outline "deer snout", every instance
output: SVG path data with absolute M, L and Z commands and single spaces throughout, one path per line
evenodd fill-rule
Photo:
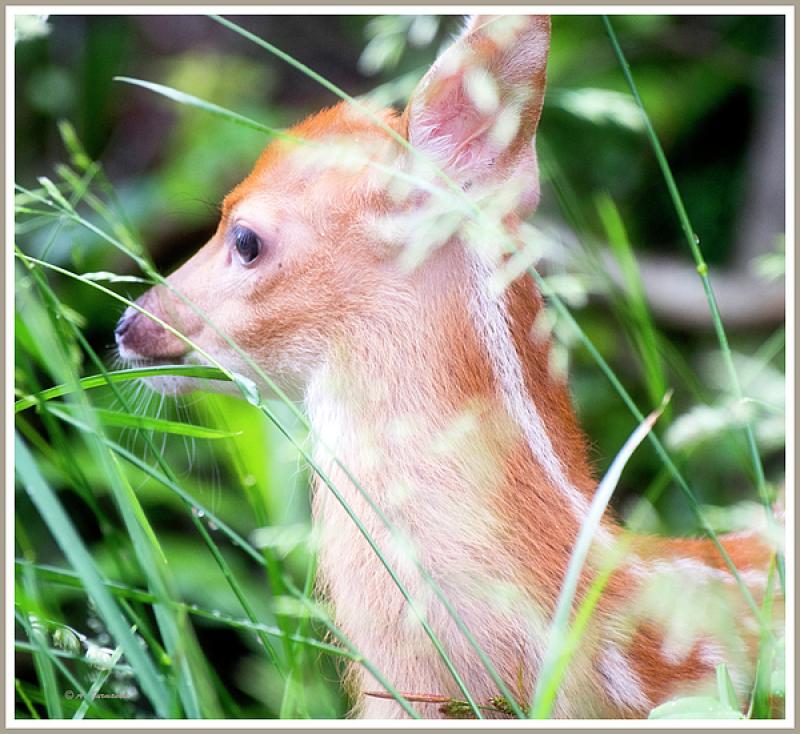
M 174 308 L 170 314 L 163 306 L 159 287 L 151 289 L 135 302 L 145 313 L 133 307 L 128 307 L 118 322 L 114 334 L 120 357 L 131 360 L 147 362 L 170 361 L 178 360 L 190 351 L 190 347 L 174 333 L 163 326 L 161 322 L 181 331 L 181 325 Z M 189 333 L 181 332 L 190 337 Z

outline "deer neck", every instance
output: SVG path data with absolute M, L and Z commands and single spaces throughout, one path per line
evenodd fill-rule
M 473 693 L 487 701 L 497 690 L 445 609 L 430 598 L 430 589 L 409 562 L 409 549 L 454 606 L 506 679 L 530 691 L 532 662 L 542 654 L 544 636 L 581 519 L 575 513 L 589 503 L 574 472 L 585 459 L 564 383 L 548 370 L 547 343 L 530 341 L 529 330 L 541 305 L 532 288 L 513 286 L 506 301 L 491 304 L 484 279 L 487 272 L 461 249 L 436 255 L 413 282 L 414 292 L 398 295 L 392 318 L 376 316 L 361 334 L 350 328 L 350 340 L 309 386 L 306 408 L 317 439 L 316 460 L 414 598 L 428 600 L 431 622 L 444 639 L 460 670 L 468 670 Z M 397 588 L 336 498 L 318 481 L 313 503 L 314 517 L 321 534 L 319 590 L 335 605 L 338 625 L 390 672 L 400 689 L 438 693 L 453 688 L 419 629 L 406 624 L 408 610 Z M 406 663 L 387 650 L 420 650 L 418 663 Z M 333 458 L 333 454 L 356 477 L 370 503 Z M 374 510 L 373 502 L 395 527 L 390 531 Z M 550 421 L 567 420 L 556 432 L 547 429 Z
M 576 532 L 593 486 L 582 436 L 577 427 L 564 378 L 551 368 L 549 339 L 532 335 L 534 323 L 543 305 L 531 281 L 516 281 L 501 297 L 489 289 L 490 269 L 463 247 L 452 247 L 434 255 L 411 281 L 410 291 L 394 294 L 369 323 L 347 330 L 340 347 L 308 387 L 307 410 L 318 440 L 318 458 L 332 467 L 334 455 L 384 509 L 395 512 L 410 526 L 425 526 L 424 513 L 434 525 L 443 522 L 483 523 L 494 528 L 493 535 L 519 533 L 519 518 L 569 516 L 573 519 L 555 524 L 560 531 Z M 344 483 L 348 496 L 355 499 L 360 492 L 347 477 Z M 544 524 L 535 534 L 543 543 L 553 545 Z M 471 537 L 469 527 L 465 527 L 465 541 Z

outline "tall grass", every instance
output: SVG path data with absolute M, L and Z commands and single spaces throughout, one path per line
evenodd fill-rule
M 311 430 L 304 416 L 254 361 L 195 304 L 187 302 L 279 397 L 266 401 L 254 383 L 226 367 L 167 324 L 158 322 L 206 357 L 212 366 L 165 366 L 137 369 L 110 369 L 84 335 L 85 317 L 68 306 L 70 287 L 91 290 L 108 306 L 142 308 L 117 289 L 131 285 L 165 284 L 127 220 L 99 163 L 89 159 L 69 124 L 60 126 L 69 160 L 35 188 L 17 187 L 16 212 L 20 234 L 16 254 L 16 410 L 15 465 L 19 484 L 55 543 L 43 556 L 23 525 L 16 528 L 18 653 L 34 657 L 35 679 L 15 679 L 20 717 L 123 718 L 138 716 L 201 718 L 281 717 L 319 718 L 343 715 L 346 706 L 330 673 L 342 659 L 365 667 L 409 716 L 420 717 L 425 696 L 403 695 L 338 629 L 329 610 L 313 597 L 315 551 L 306 515 L 296 535 L 252 534 L 257 528 L 293 526 L 275 510 L 275 494 L 287 500 L 303 484 L 253 476 L 252 461 L 238 435 L 243 430 L 273 445 L 272 462 L 284 451 L 313 472 L 349 516 L 407 602 L 464 699 L 438 701 L 455 714 L 478 717 L 499 710 L 518 717 L 550 715 L 560 682 L 612 569 L 599 577 L 572 617 L 575 588 L 593 531 L 631 452 L 647 433 L 669 476 L 686 496 L 702 527 L 719 548 L 763 629 L 762 669 L 772 670 L 780 654 L 766 622 L 770 610 L 759 608 L 719 541 L 687 479 L 627 390 L 549 280 L 529 265 L 525 268 L 630 411 L 634 438 L 618 455 L 598 492 L 597 508 L 582 527 L 553 623 L 550 649 L 532 702 L 518 700 L 439 586 L 414 556 L 410 559 L 497 684 L 498 701 L 477 701 L 426 616 L 424 604 L 412 595 L 361 518 L 306 447 Z M 662 397 L 669 380 L 663 365 L 664 337 L 658 333 L 642 293 L 634 254 L 612 201 L 600 200 L 599 208 L 611 243 L 625 273 L 627 292 L 617 297 L 653 402 Z M 214 397 L 175 420 L 142 412 L 130 387 L 139 377 L 175 375 L 232 382 L 249 409 Z M 181 577 L 156 525 L 158 512 L 139 495 L 173 496 L 175 512 L 191 531 L 191 558 L 216 581 L 224 608 L 185 601 Z M 229 681 L 222 679 L 203 645 L 200 622 L 245 638 L 258 679 L 274 696 L 244 711 Z M 141 272 L 135 279 L 114 273 L 86 273 L 47 259 L 54 246 L 80 230 L 129 259 Z M 215 495 L 186 468 L 182 440 L 200 441 L 214 471 L 225 466 L 226 492 L 236 494 L 246 512 L 217 511 Z M 291 136 L 213 103 L 153 82 L 122 78 L 181 104 L 280 139 Z M 369 110 L 319 74 L 227 19 L 211 18 L 294 67 L 369 116 Z M 432 190 L 492 234 L 508 250 L 513 247 L 494 221 L 465 197 L 458 186 L 444 176 L 445 188 Z M 400 541 L 404 535 L 338 457 L 336 462 L 382 524 Z M 651 140 L 662 163 L 681 223 L 689 223 L 655 134 L 645 114 Z M 768 714 L 770 678 L 761 674 L 753 696 L 752 716 Z M 731 353 L 704 269 L 700 268 L 727 364 L 732 369 Z M 745 429 L 762 500 L 769 500 L 752 428 Z M 620 48 L 606 18 L 610 37 L 641 105 Z M 730 374 L 738 399 L 745 397 L 734 369 Z M 731 702 L 721 672 L 720 703 Z M 99 697 L 104 690 L 114 690 L 116 698 Z

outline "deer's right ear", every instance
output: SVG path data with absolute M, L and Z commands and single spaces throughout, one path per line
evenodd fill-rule
M 550 36 L 550 16 L 532 16 L 474 16 L 469 19 L 463 34 L 438 59 L 415 90 L 405 112 L 409 142 L 457 181 L 475 180 L 485 175 L 502 176 L 517 166 L 522 157 L 527 156 L 538 123 L 544 94 L 546 62 Z

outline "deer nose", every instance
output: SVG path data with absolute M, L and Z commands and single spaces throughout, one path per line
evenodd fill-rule
M 118 347 L 121 345 L 125 335 L 129 330 L 133 321 L 136 312 L 129 307 L 123 314 L 116 326 L 114 331 L 116 343 Z
M 184 340 L 176 336 L 170 328 L 165 328 L 167 317 L 158 291 L 154 288 L 147 292 L 136 301 L 136 308 L 128 307 L 115 327 L 115 339 L 119 354 L 124 359 L 147 360 L 178 359 L 185 355 L 189 350 Z M 187 325 L 177 312 L 177 305 L 172 304 L 172 309 L 169 313 L 170 321 L 179 329 L 189 337 L 194 333 L 191 323 Z

